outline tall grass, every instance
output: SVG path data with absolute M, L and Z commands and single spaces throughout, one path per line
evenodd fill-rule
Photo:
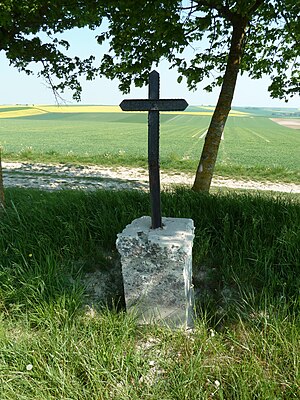
M 23 399 L 231 399 L 296 399 L 300 397 L 299 353 L 300 349 L 300 250 L 300 203 L 297 197 L 253 194 L 225 194 L 201 195 L 180 189 L 162 194 L 163 212 L 166 216 L 193 218 L 196 226 L 193 263 L 197 317 L 194 331 L 188 333 L 155 326 L 141 327 L 121 309 L 102 307 L 86 308 L 89 303 L 83 283 L 84 272 L 108 268 L 118 259 L 115 249 L 116 236 L 133 218 L 149 214 L 148 194 L 128 191 L 113 192 L 101 191 L 90 193 L 65 191 L 52 193 L 30 190 L 11 189 L 6 192 L 7 208 L 1 213 L 0 226 L 0 398 L 4 400 Z

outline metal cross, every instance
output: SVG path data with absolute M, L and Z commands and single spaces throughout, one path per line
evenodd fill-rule
M 124 100 L 120 103 L 120 106 L 123 111 L 148 111 L 148 155 L 149 177 L 150 194 L 151 204 L 151 229 L 162 228 L 161 210 L 160 189 L 159 156 L 159 111 L 180 111 L 185 110 L 188 104 L 184 99 L 159 99 L 159 73 L 153 70 L 149 75 L 149 94 L 148 99 Z

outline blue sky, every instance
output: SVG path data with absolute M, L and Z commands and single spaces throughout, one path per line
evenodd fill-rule
M 4 52 L 0 52 L 0 83 L 1 87 L 0 96 L 0 104 L 55 104 L 55 99 L 50 89 L 46 87 L 45 82 L 36 76 L 28 76 L 9 65 Z M 294 97 L 287 104 L 283 101 L 271 99 L 267 90 L 270 80 L 266 78 L 259 80 L 251 80 L 245 76 L 239 76 L 233 103 L 234 106 L 280 107 L 295 107 L 300 108 L 300 101 L 299 97 Z M 185 98 L 190 105 L 215 105 L 219 94 L 219 88 L 216 88 L 213 93 L 208 93 L 203 91 L 204 83 L 199 84 L 197 90 L 193 92 L 188 90 L 184 80 L 179 85 L 177 82 L 177 74 L 175 69 L 169 70 L 169 66 L 167 62 L 162 62 L 156 70 L 160 73 L 161 81 L 161 98 Z M 82 100 L 80 104 L 119 104 L 123 98 L 138 98 L 147 97 L 147 88 L 132 88 L 131 93 L 124 96 L 118 89 L 118 81 L 112 81 L 102 78 L 91 82 L 82 81 L 83 87 Z M 107 47 L 99 46 L 94 38 L 95 32 L 84 29 L 75 29 L 65 33 L 61 36 L 70 41 L 72 53 L 82 57 L 86 57 L 93 53 L 99 60 Z M 65 93 L 62 97 L 68 102 L 76 104 L 70 93 Z

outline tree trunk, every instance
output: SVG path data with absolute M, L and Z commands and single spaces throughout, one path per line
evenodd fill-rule
M 1 152 L 1 148 L 0 151 L 0 207 L 5 207 L 5 198 L 4 191 L 3 178 L 2 163 Z
M 225 73 L 218 101 L 209 126 L 199 164 L 196 173 L 194 184 L 192 189 L 197 192 L 201 191 L 208 192 L 210 188 L 219 147 L 226 121 L 230 111 L 239 70 L 243 51 L 243 46 L 245 33 L 248 22 L 249 21 L 240 19 L 241 20 L 233 22 L 233 29 L 229 54 Z

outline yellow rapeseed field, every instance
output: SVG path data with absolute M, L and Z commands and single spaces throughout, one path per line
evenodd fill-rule
M 106 113 L 115 112 L 123 112 L 118 105 L 110 105 L 88 106 L 84 106 L 79 106 L 41 106 L 41 108 L 48 112 L 64 112 L 62 113 L 69 112 L 73 113 L 76 112 L 108 112 Z M 200 107 L 209 110 L 207 111 L 177 111 L 176 114 L 192 115 L 196 115 L 211 116 L 214 110 L 214 107 Z M 231 116 L 245 116 L 248 114 L 243 112 L 233 110 L 229 112 Z M 161 112 L 164 114 L 174 114 L 174 112 Z
M 44 114 L 46 112 L 35 108 L 31 108 L 20 110 L 5 111 L 1 111 L 1 108 L 4 108 L 2 107 L 0 107 L 0 118 L 13 118 L 29 116 Z
M 29 106 L 23 109 L 19 109 L 21 106 L 0 106 L 0 118 L 13 118 L 31 116 L 38 115 L 46 113 L 117 113 L 122 112 L 119 106 L 115 105 L 94 105 L 88 106 L 82 105 L 74 106 L 64 105 L 60 106 L 54 105 L 37 105 L 33 106 Z M 184 115 L 207 116 L 211 116 L 213 112 L 213 107 L 204 107 L 200 107 L 208 110 L 206 111 L 177 111 L 176 114 Z M 246 116 L 249 114 L 245 113 L 234 110 L 230 112 L 230 116 Z M 163 114 L 174 114 L 174 112 L 163 112 Z M 10 111 L 4 111 L 9 107 Z M 13 108 L 17 108 L 14 111 Z
M 248 115 L 248 113 L 240 111 L 235 110 L 231 110 L 230 113 L 231 116 L 244 116 Z M 215 107 L 211 106 L 201 106 L 202 109 L 208 110 L 210 111 L 209 116 L 214 111 Z
M 105 113 L 119 112 L 121 111 L 120 107 L 116 105 L 94 105 L 88 106 L 90 105 L 84 106 L 86 105 L 70 106 L 54 106 L 56 105 L 48 106 L 42 106 L 42 105 L 38 107 L 46 112 L 65 113 L 78 113 L 76 112 L 84 113 L 88 113 L 107 112 Z

